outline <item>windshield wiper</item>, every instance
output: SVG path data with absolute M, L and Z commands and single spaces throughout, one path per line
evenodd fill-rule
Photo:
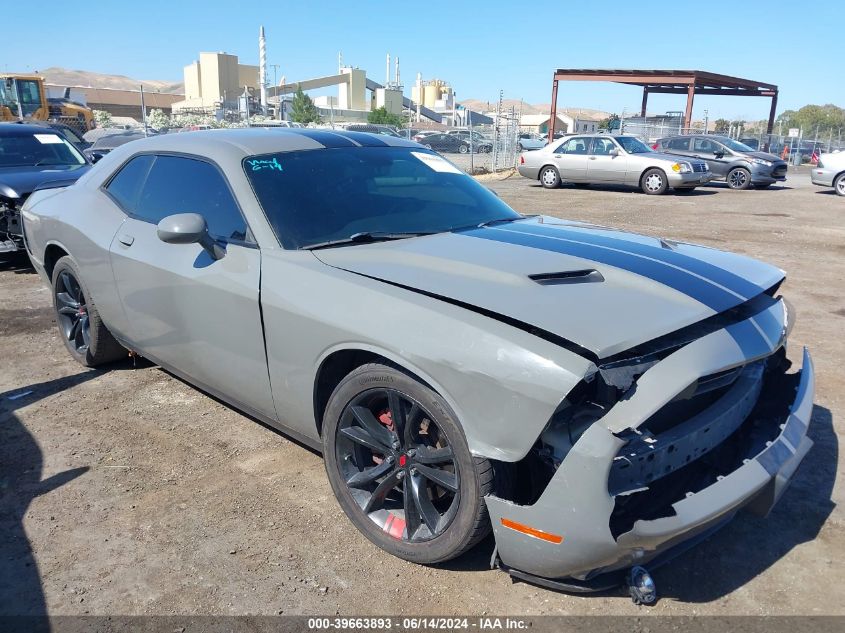
M 363 232 L 356 233 L 346 238 L 343 238 L 321 242 L 301 247 L 300 250 L 314 250 L 351 244 L 370 243 L 403 239 L 434 234 L 434 232 L 429 231 L 427 232 Z

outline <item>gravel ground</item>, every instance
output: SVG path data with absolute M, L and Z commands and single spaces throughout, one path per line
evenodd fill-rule
M 438 567 L 420 567 L 389 557 L 358 534 L 335 503 L 319 456 L 142 361 L 125 363 L 107 372 L 85 370 L 70 360 L 58 336 L 47 290 L 22 259 L 0 262 L 0 613 L 101 614 L 589 614 L 845 614 L 845 574 L 840 559 L 845 548 L 839 439 L 845 414 L 845 201 L 810 185 L 806 170 L 797 170 L 783 187 L 737 193 L 717 184 L 685 196 L 649 197 L 622 187 L 546 190 L 520 177 L 485 181 L 519 211 L 561 216 L 734 250 L 774 263 L 790 274 L 784 290 L 800 313 L 791 341 L 791 356 L 797 360 L 802 344 L 813 350 L 817 374 L 817 398 L 810 433 L 816 443 L 791 486 L 768 520 L 742 515 L 713 538 L 654 573 L 661 599 L 650 609 L 636 607 L 620 591 L 594 596 L 571 596 L 512 581 L 504 573 L 488 569 L 491 539 L 458 560 Z

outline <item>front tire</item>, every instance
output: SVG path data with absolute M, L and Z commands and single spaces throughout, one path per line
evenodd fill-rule
M 747 190 L 751 185 L 751 176 L 750 171 L 742 167 L 738 167 L 731 169 L 727 176 L 727 184 L 731 189 L 740 190 Z
M 840 196 L 845 196 L 845 173 L 843 173 L 838 175 L 834 181 L 833 185 L 835 193 Z
M 73 358 L 82 365 L 92 367 L 115 361 L 126 355 L 126 350 L 116 341 L 102 321 L 88 289 L 82 278 L 74 261 L 67 255 L 58 260 L 53 269 L 52 280 L 53 302 L 61 338 Z
M 357 368 L 342 380 L 329 399 L 324 418 L 323 443 L 326 470 L 336 498 L 351 522 L 372 542 L 394 556 L 419 564 L 433 564 L 454 558 L 472 547 L 488 534 L 490 527 L 484 497 L 493 490 L 493 469 L 488 460 L 473 457 L 455 415 L 442 397 L 407 374 L 391 366 L 375 363 Z
M 655 168 L 651 168 L 645 172 L 641 178 L 640 185 L 641 189 L 645 194 L 652 195 L 662 195 L 668 190 L 668 184 L 666 175 L 661 169 Z
M 539 176 L 539 180 L 543 187 L 551 189 L 558 188 L 562 182 L 558 171 L 554 166 L 548 165 L 541 169 Z

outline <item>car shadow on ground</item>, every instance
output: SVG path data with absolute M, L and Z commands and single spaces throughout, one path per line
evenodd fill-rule
M 784 184 L 772 184 L 767 187 L 759 188 L 752 185 L 744 191 L 767 191 L 790 190 L 795 188 Z M 718 190 L 732 190 L 725 181 L 712 181 L 702 186 Z M 742 191 L 741 189 L 736 191 Z
M 10 271 L 19 274 L 34 274 L 36 271 L 32 266 L 26 253 L 15 252 L 17 253 L 4 253 L 0 254 L 0 271 Z
M 91 370 L 73 375 L 17 388 L 0 394 L 0 616 L 43 616 L 47 615 L 45 599 L 37 563 L 23 524 L 30 503 L 39 496 L 47 494 L 88 472 L 88 467 L 75 467 L 43 479 L 44 458 L 37 440 L 16 415 L 16 411 L 50 396 L 100 376 L 104 372 Z M 28 623 L 27 628 L 32 631 L 50 631 L 49 622 L 38 619 Z
M 738 589 L 764 572 L 798 545 L 815 540 L 835 505 L 831 499 L 838 461 L 838 442 L 830 409 L 814 405 L 812 420 L 808 433 L 815 444 L 799 469 L 792 484 L 767 518 L 758 517 L 743 512 L 711 537 L 653 571 L 660 598 L 667 598 L 689 603 L 702 603 L 714 601 Z M 481 571 L 489 569 L 494 543 L 492 535 L 461 557 L 435 566 L 450 571 Z M 618 588 L 586 595 L 591 596 L 627 596 L 627 587 Z
M 623 185 L 599 184 L 591 184 L 582 186 L 571 183 L 563 183 L 558 189 L 565 191 L 579 190 L 580 191 L 591 191 L 616 192 L 634 194 L 641 194 L 645 195 L 639 188 Z M 674 196 L 685 198 L 713 195 L 718 192 L 705 189 L 700 186 L 690 191 L 678 193 L 670 189 L 663 195 Z M 531 183 L 531 187 L 540 189 L 544 188 L 540 183 Z
M 834 189 L 830 188 L 831 189 L 821 189 L 815 192 L 818 195 L 832 196 L 836 196 L 837 195 Z

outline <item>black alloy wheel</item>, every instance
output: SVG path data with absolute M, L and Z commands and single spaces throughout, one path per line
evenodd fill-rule
M 336 462 L 350 494 L 363 513 L 384 532 L 403 542 L 418 543 L 436 538 L 447 529 L 457 513 L 460 501 L 460 473 L 452 447 L 434 419 L 417 400 L 398 390 L 388 387 L 365 390 L 350 401 L 341 415 L 335 447 Z
M 69 270 L 59 272 L 55 285 L 55 301 L 59 326 L 69 346 L 73 348 L 78 354 L 83 355 L 87 353 L 90 343 L 90 333 L 88 308 L 84 293 L 78 280 Z

